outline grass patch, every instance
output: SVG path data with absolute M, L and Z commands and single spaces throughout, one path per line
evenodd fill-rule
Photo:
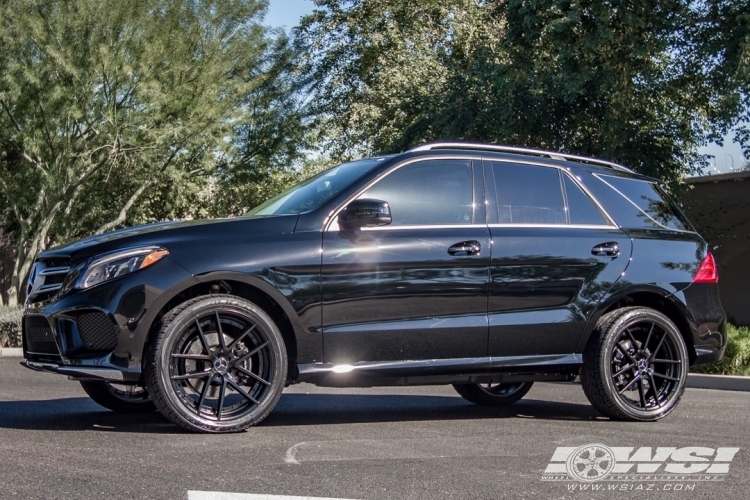
M 22 347 L 22 341 L 21 336 L 22 334 L 22 328 L 21 324 L 23 312 L 23 307 L 0 306 L 0 347 Z
M 696 366 L 690 369 L 691 372 L 708 374 L 725 375 L 750 376 L 750 328 L 744 327 L 739 327 L 728 324 L 727 328 L 728 344 L 723 359 L 718 362 Z

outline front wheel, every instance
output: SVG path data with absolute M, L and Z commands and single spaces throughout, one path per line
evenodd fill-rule
M 513 404 L 525 396 L 532 387 L 533 381 L 527 382 L 504 383 L 494 384 L 453 384 L 454 389 L 465 399 L 475 404 L 486 406 L 505 406 Z
M 120 384 L 104 381 L 79 381 L 85 392 L 97 403 L 106 408 L 119 413 L 133 414 L 148 413 L 156 411 L 156 408 L 150 397 L 148 392 L 144 387 L 133 384 Z
M 585 351 L 581 375 L 582 386 L 587 397 L 596 410 L 613 419 L 644 421 L 656 420 L 664 417 L 675 408 L 685 389 L 689 365 L 687 349 L 679 331 L 671 320 L 658 311 L 643 306 L 616 310 L 604 316 L 599 322 Z
M 271 411 L 278 401 L 286 381 L 287 365 L 287 354 L 281 333 L 269 316 L 256 305 L 239 297 L 228 295 L 210 295 L 185 302 L 165 315 L 161 328 L 151 345 L 147 370 L 147 385 L 157 407 L 163 415 L 175 423 L 191 431 L 220 433 L 241 431 L 263 420 Z

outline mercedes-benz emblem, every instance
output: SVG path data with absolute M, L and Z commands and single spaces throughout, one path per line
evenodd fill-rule
M 214 361 L 214 368 L 218 373 L 222 374 L 226 373 L 229 366 L 228 361 L 224 358 L 219 358 Z
M 569 475 L 574 479 L 582 481 L 591 482 L 604 479 L 612 472 L 615 464 L 614 452 L 609 447 L 599 444 L 591 444 L 580 447 L 570 454 L 566 463 L 566 468 Z

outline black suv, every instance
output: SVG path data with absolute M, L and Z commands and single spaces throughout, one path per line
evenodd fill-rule
M 102 234 L 40 254 L 30 276 L 23 328 L 25 366 L 76 378 L 95 402 L 119 412 L 159 411 L 177 424 L 194 431 L 225 432 L 242 430 L 264 419 L 275 406 L 285 385 L 302 382 L 341 387 L 451 383 L 462 397 L 480 405 L 508 405 L 524 397 L 535 380 L 569 381 L 580 375 L 584 391 L 596 410 L 614 419 L 657 420 L 673 410 L 685 389 L 688 366 L 721 359 L 726 344 L 725 316 L 719 300 L 716 266 L 706 244 L 656 182 L 611 162 L 558 153 L 490 145 L 447 143 L 422 146 L 402 154 L 360 160 L 336 166 L 282 193 L 241 217 L 151 224 Z

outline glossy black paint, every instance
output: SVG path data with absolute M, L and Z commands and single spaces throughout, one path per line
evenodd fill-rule
M 725 347 L 725 319 L 715 284 L 691 284 L 692 276 L 708 250 L 705 241 L 696 233 L 646 227 L 590 227 L 498 226 L 495 193 L 486 188 L 482 158 L 529 162 L 563 169 L 581 182 L 617 224 L 619 210 L 633 210 L 632 204 L 616 196 L 593 175 L 598 172 L 612 174 L 611 169 L 552 159 L 483 151 L 442 151 L 411 152 L 382 159 L 375 168 L 315 210 L 304 214 L 155 224 L 111 232 L 45 252 L 39 257 L 67 256 L 79 267 L 94 255 L 118 249 L 148 245 L 164 246 L 170 255 L 147 269 L 83 290 L 73 289 L 72 280 L 59 296 L 39 304 L 28 304 L 28 313 L 45 315 L 53 328 L 65 365 L 118 370 L 126 380 L 138 380 L 150 336 L 164 313 L 189 297 L 216 291 L 239 294 L 264 305 L 283 331 L 294 364 L 289 379 L 336 385 L 368 385 L 479 380 L 497 381 L 497 375 L 571 374 L 581 363 L 581 354 L 599 317 L 612 308 L 636 303 L 666 308 L 685 336 L 692 362 L 706 362 L 720 358 Z M 333 216 L 367 186 L 400 164 L 421 159 L 472 159 L 474 182 L 474 205 L 471 225 L 401 228 L 394 226 L 344 230 L 328 226 Z M 74 317 L 91 309 L 106 313 L 119 330 L 117 347 L 110 353 L 87 353 L 76 340 Z M 620 252 L 617 256 L 593 255 L 592 248 L 617 242 Z M 351 365 L 364 374 L 365 382 L 332 370 L 337 365 Z M 456 250 L 455 244 L 467 248 L 479 245 L 479 252 Z

